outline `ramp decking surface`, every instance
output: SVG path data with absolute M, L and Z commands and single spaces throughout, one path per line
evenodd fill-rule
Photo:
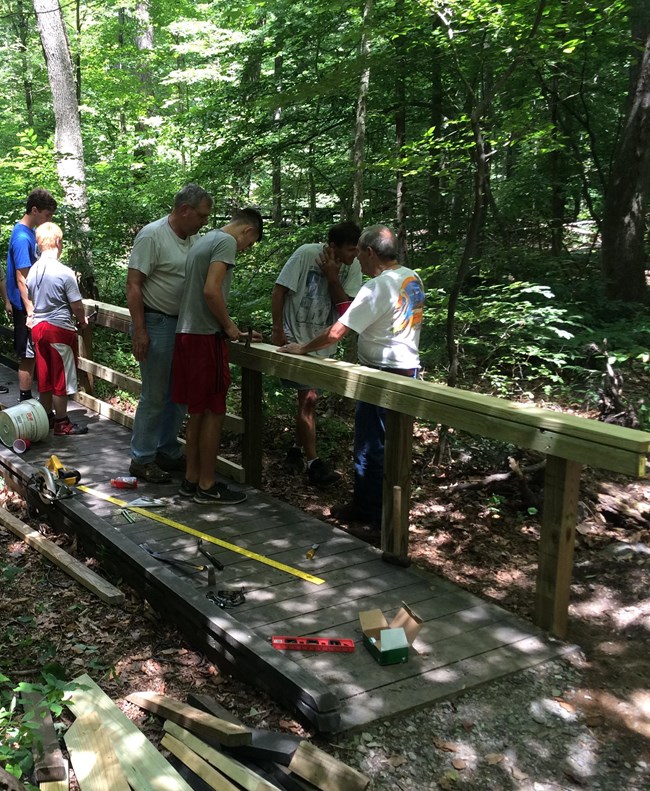
M 206 563 L 198 551 L 196 532 L 322 579 L 319 585 L 213 542 L 207 548 L 224 564 L 224 571 L 216 571 L 215 589 L 245 589 L 246 603 L 225 612 L 205 599 L 200 609 L 212 606 L 224 632 L 234 636 L 225 653 L 230 669 L 237 673 L 239 644 L 266 658 L 255 681 L 281 697 L 282 674 L 301 680 L 313 678 L 315 687 L 328 689 L 340 701 L 340 714 L 329 720 L 335 730 L 344 730 L 417 708 L 468 688 L 540 663 L 567 650 L 562 644 L 549 640 L 537 627 L 435 575 L 413 567 L 407 569 L 383 563 L 379 551 L 339 529 L 311 517 L 252 488 L 231 484 L 246 491 L 247 501 L 237 506 L 200 505 L 176 495 L 179 479 L 166 486 L 140 485 L 137 490 L 116 490 L 109 486 L 109 478 L 128 474 L 130 430 L 72 403 L 72 419 L 89 425 L 87 436 L 56 438 L 51 434 L 20 457 L 7 448 L 0 449 L 0 463 L 11 478 L 25 480 L 32 466 L 43 465 L 52 453 L 82 473 L 82 483 L 96 492 L 129 502 L 144 495 L 166 498 L 166 505 L 153 511 L 195 533 L 136 514 L 136 523 L 125 522 L 120 506 L 82 491 L 73 499 L 94 516 L 86 521 L 96 530 L 118 542 L 123 557 L 148 577 L 150 587 L 167 580 L 175 592 L 174 608 L 184 617 L 178 597 L 187 599 L 188 619 L 194 602 L 209 592 L 207 573 L 187 573 L 153 558 L 139 547 L 144 542 L 155 551 L 198 564 Z M 380 608 L 390 620 L 404 601 L 424 620 L 407 663 L 383 667 L 377 664 L 362 644 L 358 615 L 361 610 Z M 276 652 L 268 643 L 272 635 L 345 637 L 355 639 L 356 650 L 352 653 Z M 11 391 L 0 399 L 5 406 L 14 406 L 18 398 L 15 372 L 1 367 L 0 382 L 7 383 Z M 274 682 L 265 683 L 264 674 L 269 662 L 280 675 Z M 320 544 L 315 557 L 308 561 L 304 555 L 312 543 Z M 241 667 L 256 675 L 255 664 L 241 657 Z

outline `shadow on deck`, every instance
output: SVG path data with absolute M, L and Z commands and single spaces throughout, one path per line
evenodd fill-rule
M 166 619 L 177 624 L 193 645 L 216 659 L 221 669 L 267 690 L 276 700 L 303 715 L 321 731 L 346 730 L 413 709 L 562 654 L 569 647 L 546 638 L 538 628 L 436 576 L 415 568 L 404 569 L 384 563 L 378 550 L 251 487 L 242 486 L 248 501 L 236 506 L 204 506 L 183 499 L 176 494 L 178 483 L 162 486 L 142 485 L 136 490 L 112 490 L 108 479 L 128 473 L 130 431 L 81 407 L 75 407 L 74 421 L 89 424 L 86 436 L 45 439 L 20 457 L 8 448 L 0 448 L 0 463 L 6 482 L 26 494 L 30 504 L 39 508 L 54 527 L 76 533 L 89 548 L 102 551 L 103 563 L 112 564 L 118 576 L 128 580 Z M 405 601 L 424 622 L 406 663 L 380 667 L 363 646 L 358 615 L 361 610 L 380 608 L 389 620 Z M 47 507 L 26 485 L 32 473 L 53 454 L 81 472 L 84 491 Z M 272 635 L 347 637 L 355 641 L 354 653 L 278 651 L 269 644 Z M 141 544 L 167 556 L 198 565 L 207 563 L 196 547 L 200 537 L 223 566 L 210 586 L 207 572 L 173 567 L 152 557 Z M 134 512 L 136 522 L 126 522 L 122 505 L 144 495 L 165 499 L 165 507 Z M 222 589 L 244 589 L 246 602 L 226 611 L 206 595 Z M 11 389 L 0 399 L 6 407 L 16 404 L 18 396 L 15 373 L 2 367 L 0 377 Z M 320 546 L 312 561 L 304 555 L 313 542 Z

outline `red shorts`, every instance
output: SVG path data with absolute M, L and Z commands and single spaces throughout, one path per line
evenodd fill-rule
M 214 335 L 206 335 L 179 333 L 175 339 L 172 378 L 172 398 L 175 403 L 187 405 L 189 414 L 197 414 L 208 411 L 218 414 L 226 414 L 226 397 L 230 382 L 230 374 L 227 345 L 225 340 Z
M 73 395 L 78 390 L 77 375 L 77 335 L 75 331 L 61 328 L 44 321 L 34 326 L 32 330 L 32 340 L 34 347 L 36 360 L 35 364 L 39 392 L 52 392 L 57 396 Z

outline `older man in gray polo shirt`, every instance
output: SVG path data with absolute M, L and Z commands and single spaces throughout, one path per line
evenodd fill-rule
M 132 321 L 132 340 L 133 354 L 140 365 L 142 388 L 132 433 L 130 474 L 153 483 L 164 483 L 171 480 L 170 472 L 184 470 L 185 462 L 178 439 L 178 434 L 185 412 L 184 406 L 172 403 L 171 394 L 171 370 L 178 311 L 183 289 L 187 254 L 198 237 L 198 230 L 207 223 L 213 204 L 212 197 L 198 185 L 188 184 L 175 197 L 174 206 L 170 214 L 144 227 L 136 237 L 129 261 L 126 288 L 128 305 Z

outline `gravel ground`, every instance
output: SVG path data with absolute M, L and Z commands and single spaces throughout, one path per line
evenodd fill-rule
M 373 778 L 373 788 L 377 791 L 403 791 L 407 789 L 428 789 L 546 791 L 597 789 L 604 791 L 639 791 L 650 788 L 650 759 L 647 741 L 645 753 L 638 752 L 639 744 L 631 750 L 624 733 L 612 734 L 607 731 L 602 717 L 583 713 L 572 701 L 585 684 L 579 666 L 584 660 L 578 655 L 572 659 L 549 662 L 471 691 L 458 698 L 432 706 L 418 713 L 392 721 L 383 722 L 360 733 L 345 736 L 336 743 L 339 757 Z

